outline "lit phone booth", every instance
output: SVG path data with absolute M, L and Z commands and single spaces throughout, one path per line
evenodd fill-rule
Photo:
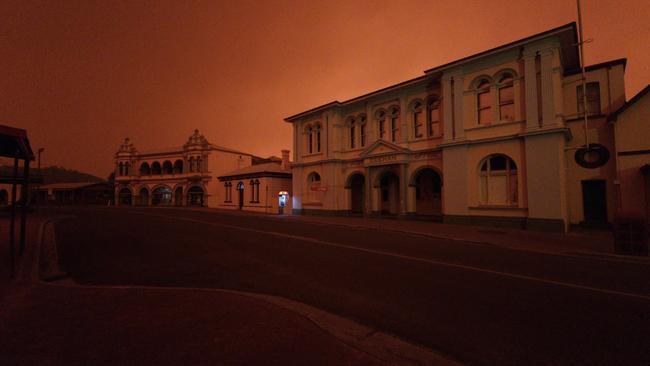
M 287 203 L 288 197 L 288 192 L 286 191 L 281 191 L 278 193 L 279 205 L 279 214 L 283 214 L 284 213 L 284 209 Z

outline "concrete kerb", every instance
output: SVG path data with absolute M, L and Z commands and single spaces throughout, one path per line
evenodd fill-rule
M 516 251 L 529 252 L 556 256 L 586 259 L 585 258 L 598 260 L 642 264 L 650 264 L 650 258 L 633 257 L 622 255 L 596 252 L 580 251 L 557 252 L 533 248 L 521 248 L 495 243 L 490 241 L 460 238 L 435 234 L 382 227 L 378 228 L 355 224 L 336 223 L 328 222 L 320 222 L 309 220 L 304 220 L 312 224 L 328 226 L 337 226 L 368 230 L 378 230 L 382 231 L 429 238 L 467 243 L 484 246 L 498 247 L 504 249 Z M 294 220 L 302 220 L 294 216 Z M 278 218 L 271 218 L 273 219 L 282 220 Z
M 303 303 L 272 295 L 244 292 L 232 290 L 185 287 L 114 286 L 100 286 L 80 285 L 69 279 L 64 279 L 67 275 L 58 268 L 58 255 L 55 235 L 47 235 L 48 226 L 53 234 L 55 222 L 72 216 L 67 216 L 44 221 L 39 229 L 39 237 L 36 249 L 36 257 L 30 272 L 32 280 L 48 286 L 59 286 L 85 288 L 144 289 L 171 291 L 198 291 L 226 293 L 256 299 L 295 313 L 305 318 L 344 344 L 350 347 L 367 354 L 391 365 L 425 365 L 458 366 L 463 364 L 451 358 L 419 345 L 404 341 L 398 337 L 358 323 L 348 319 L 319 309 Z M 49 272 L 45 275 L 40 272 L 43 268 Z M 45 266 L 41 265 L 42 260 L 50 264 Z M 40 248 L 51 248 L 44 251 Z

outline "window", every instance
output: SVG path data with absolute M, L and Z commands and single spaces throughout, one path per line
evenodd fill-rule
M 360 123 L 359 128 L 360 135 L 359 142 L 361 147 L 364 147 L 366 142 L 366 119 L 365 115 L 359 118 Z
M 314 131 L 316 146 L 316 152 L 320 152 L 321 150 L 321 128 L 320 124 L 318 124 L 314 126 Z
M 377 114 L 379 137 L 380 139 L 384 139 L 386 135 L 386 115 L 384 111 L 379 111 Z
M 400 112 L 399 108 L 395 107 L 394 106 L 391 110 L 390 122 L 391 134 L 391 141 L 395 143 L 398 139 L 399 135 L 400 115 L 399 117 Z
M 599 82 L 586 82 L 587 94 L 587 115 L 597 115 L 601 113 Z M 579 116 L 584 114 L 584 105 L 583 86 L 579 85 L 577 88 L 578 112 Z
M 480 204 L 509 205 L 516 205 L 518 201 L 518 192 L 517 167 L 514 161 L 505 155 L 492 155 L 487 158 L 481 163 L 479 176 L 480 182 Z
M 492 100 L 490 92 L 490 84 L 487 80 L 483 80 L 479 82 L 476 92 L 477 92 L 477 101 L 478 123 L 481 124 L 490 124 L 492 121 L 492 113 L 491 108 Z
M 432 137 L 441 136 L 442 132 L 440 126 L 440 100 L 436 97 L 432 97 L 429 101 L 427 107 L 427 136 Z
M 224 202 L 232 202 L 232 184 L 231 182 L 227 182 L 224 184 L 225 188 L 225 198 Z
M 354 119 L 350 119 L 348 123 L 349 125 L 349 145 L 352 150 L 356 147 L 356 138 L 355 125 L 355 121 Z
M 311 126 L 307 126 L 305 130 L 306 137 L 307 141 L 306 143 L 307 147 L 307 150 L 309 154 L 313 153 L 313 139 L 312 128 Z
M 140 165 L 140 174 L 143 175 L 149 175 L 151 174 L 151 170 L 149 164 L 145 162 Z
M 252 203 L 255 202 L 256 193 L 255 195 L 256 187 L 255 183 L 252 179 L 250 182 L 251 190 L 251 198 L 250 202 Z
M 192 157 L 190 157 L 188 161 L 189 165 L 189 170 L 190 172 L 194 172 L 195 170 L 195 165 L 194 158 Z
M 513 78 L 511 74 L 506 74 L 499 80 L 499 89 L 498 93 L 499 97 L 499 109 L 500 121 L 515 121 L 514 110 L 514 93 Z
M 308 186 L 308 201 L 313 202 L 317 202 L 321 201 L 322 197 L 321 186 L 321 179 L 320 175 L 316 172 L 311 172 L 308 176 L 307 180 Z
M 255 179 L 254 183 L 255 187 L 255 191 L 254 200 L 255 202 L 259 203 L 259 189 L 260 183 L 258 179 Z
M 162 166 L 163 174 L 172 174 L 173 172 L 173 166 L 171 162 L 172 161 L 167 160 L 165 161 L 164 161 Z
M 119 167 L 118 176 L 120 176 L 124 175 L 123 170 L 123 163 L 119 163 L 118 165 Z
M 412 110 L 413 116 L 413 125 L 414 137 L 417 138 L 423 137 L 423 130 L 422 132 L 423 124 L 423 118 L 422 103 L 418 101 L 413 104 Z
M 159 162 L 153 162 L 151 166 L 151 173 L 154 175 L 158 175 L 162 174 L 162 171 L 161 166 Z

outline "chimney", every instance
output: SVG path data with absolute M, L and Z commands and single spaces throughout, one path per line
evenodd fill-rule
M 282 154 L 282 161 L 281 165 L 282 169 L 286 170 L 290 168 L 289 165 L 289 155 L 290 151 L 288 150 L 281 150 Z

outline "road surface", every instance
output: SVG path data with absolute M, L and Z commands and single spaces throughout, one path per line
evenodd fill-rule
M 650 266 L 645 264 L 517 251 L 498 247 L 395 233 L 300 222 L 289 218 L 165 208 L 65 208 L 53 212 L 75 216 L 57 222 L 57 238 L 63 268 L 78 282 L 86 284 L 167 286 L 222 288 L 278 295 L 305 303 L 383 330 L 472 365 L 650 365 Z

